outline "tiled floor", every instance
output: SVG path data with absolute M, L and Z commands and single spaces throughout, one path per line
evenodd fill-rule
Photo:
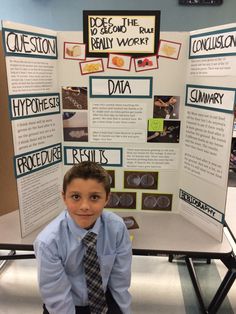
M 169 263 L 166 257 L 147 257 L 135 256 L 133 259 L 131 293 L 133 297 L 132 310 L 132 314 L 197 314 L 201 313 L 185 264 L 180 260 Z M 42 313 L 41 302 L 37 286 L 37 277 L 35 260 L 16 260 L 8 263 L 0 273 L 0 314 L 38 314 Z M 218 261 L 213 261 L 209 266 L 205 262 L 199 261 L 195 263 L 196 269 L 205 299 L 205 304 L 209 303 L 219 284 L 226 271 L 225 265 Z M 226 299 L 219 310 L 219 314 L 231 314 L 236 313 L 236 285 L 234 284 Z

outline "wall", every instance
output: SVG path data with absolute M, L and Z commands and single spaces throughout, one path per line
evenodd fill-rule
M 0 14 L 0 20 L 8 20 L 56 30 L 63 30 L 67 31 L 82 30 L 82 10 L 161 10 L 161 31 L 188 31 L 211 26 L 235 22 L 236 0 L 222 0 L 225 2 L 220 6 L 180 6 L 177 0 L 147 0 L 143 1 L 137 0 L 86 0 L 0 0 L 1 7 Z

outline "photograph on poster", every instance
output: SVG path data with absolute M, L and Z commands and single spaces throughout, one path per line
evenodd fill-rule
M 110 186 L 111 188 L 115 188 L 115 171 L 114 170 L 110 170 L 106 169 L 107 174 L 108 172 L 110 182 Z
M 127 55 L 116 54 L 112 54 L 112 53 L 108 55 L 108 57 L 107 68 L 116 69 L 114 70 L 119 70 L 130 71 L 131 67 L 131 63 L 132 57 Z
M 173 59 L 178 60 L 180 52 L 181 47 L 181 43 L 165 40 L 160 40 L 159 45 L 158 52 L 158 56 Z
M 106 206 L 104 207 L 108 208 L 125 209 L 136 209 L 136 192 L 111 192 L 109 200 Z
M 235 104 L 234 111 L 234 120 L 233 127 L 233 131 L 236 131 L 236 106 Z
M 79 60 L 85 60 L 86 58 L 86 52 L 85 54 L 86 49 L 86 45 L 82 43 L 74 42 L 64 42 L 64 59 Z
M 162 96 L 156 95 L 154 97 L 153 113 L 153 117 L 155 118 L 172 119 L 178 119 L 179 117 L 180 96 L 166 96 L 160 95 Z
M 124 171 L 124 188 L 146 189 L 157 189 L 158 183 L 158 172 L 154 172 L 132 171 Z
M 157 56 L 155 55 L 150 55 L 152 56 L 147 56 L 140 58 L 134 58 L 134 62 L 135 70 L 136 72 L 147 71 L 149 70 L 158 69 L 158 63 Z
M 142 209 L 145 210 L 160 210 L 171 211 L 172 205 L 172 194 L 146 193 L 142 193 Z
M 231 147 L 230 162 L 230 169 L 234 172 L 236 172 L 236 138 L 233 138 L 232 141 Z
M 125 224 L 128 230 L 131 229 L 138 229 L 139 227 L 138 223 L 137 222 L 133 216 L 129 216 L 125 217 L 122 217 Z
M 85 110 L 88 109 L 87 100 L 87 87 L 73 87 L 67 86 L 69 87 L 62 87 L 62 105 L 63 109 L 81 110 Z
M 147 142 L 153 142 L 158 143 L 156 142 L 169 143 L 177 143 L 179 142 L 180 130 L 180 121 L 168 120 L 164 120 L 163 127 L 163 131 L 148 131 L 147 138 Z
M 88 140 L 88 121 L 87 112 L 79 111 L 81 112 L 63 112 L 63 129 L 64 141 L 70 141 L 87 142 Z
M 101 59 L 95 59 L 93 60 L 92 60 L 84 62 L 80 62 L 80 70 L 82 75 L 85 75 L 100 72 L 104 72 L 103 60 Z

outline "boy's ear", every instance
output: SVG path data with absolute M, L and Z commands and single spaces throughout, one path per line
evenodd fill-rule
M 63 191 L 61 192 L 62 198 L 65 202 L 65 193 Z
M 107 197 L 105 205 L 106 206 L 110 198 L 111 193 L 109 192 L 107 195 Z

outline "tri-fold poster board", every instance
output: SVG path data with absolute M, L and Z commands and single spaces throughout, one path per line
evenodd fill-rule
M 99 163 L 109 172 L 112 190 L 107 209 L 128 212 L 141 211 L 144 215 L 153 212 L 168 211 L 177 212 L 220 241 L 222 237 L 227 190 L 227 182 L 235 100 L 236 76 L 236 24 L 218 26 L 191 32 L 160 32 L 160 11 L 83 11 L 83 32 L 59 32 L 6 21 L 2 23 L 3 44 L 5 53 L 8 87 L 8 105 L 12 128 L 14 151 L 13 161 L 18 193 L 21 227 L 23 237 L 51 219 L 63 209 L 60 193 L 63 175 L 70 166 L 88 159 Z

